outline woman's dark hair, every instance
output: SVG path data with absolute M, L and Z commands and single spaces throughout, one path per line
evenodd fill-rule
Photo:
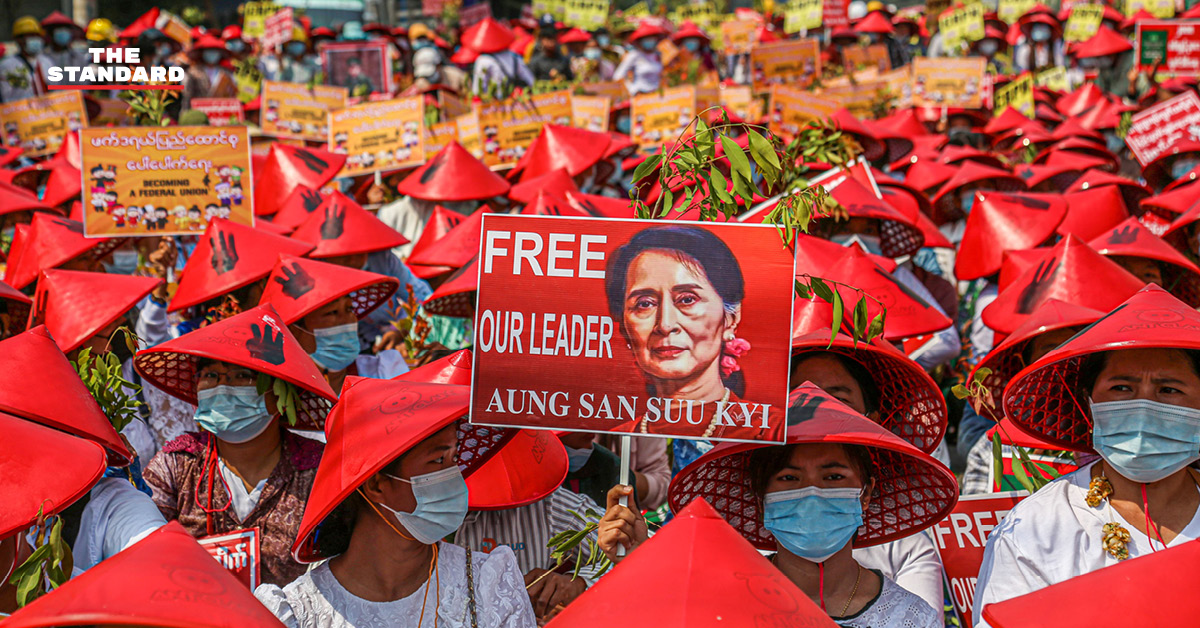
M 342 554 L 348 549 L 352 534 L 359 515 L 370 509 L 365 500 L 356 490 L 338 505 L 318 526 L 315 532 L 315 545 L 321 556 L 330 557 Z M 378 472 L 399 476 L 401 464 L 405 456 L 402 454 Z
M 1100 373 L 1106 366 L 1110 355 L 1119 349 L 1094 353 L 1087 355 L 1080 367 L 1077 394 L 1083 395 L 1080 399 L 1089 398 Z M 1166 348 L 1184 353 L 1188 359 L 1194 373 L 1200 378 L 1200 350 L 1177 348 L 1179 349 Z
M 683 264 L 697 264 L 719 295 L 727 313 L 742 303 L 745 293 L 745 282 L 737 260 L 727 245 L 710 231 L 701 228 L 669 226 L 647 228 L 637 233 L 609 259 L 606 270 L 606 295 L 610 312 L 623 336 L 629 338 L 623 322 L 627 273 L 634 260 L 642 253 L 648 251 L 663 251 L 673 255 Z M 743 397 L 745 385 L 742 371 L 736 371 L 725 379 L 725 383 L 736 396 Z
M 794 372 L 801 364 L 810 359 L 821 357 L 830 357 L 835 359 L 850 375 L 860 387 L 864 405 L 864 414 L 870 414 L 879 410 L 881 397 L 880 391 L 871 374 L 864 365 L 846 355 L 837 352 L 817 350 L 801 352 L 793 356 L 791 363 L 790 372 Z
M 767 486 L 773 476 L 790 463 L 796 444 L 758 448 L 750 452 L 747 468 L 750 479 L 751 492 L 760 499 L 764 498 Z M 869 450 L 862 445 L 842 444 L 851 464 L 862 479 L 864 487 L 873 476 L 874 467 Z

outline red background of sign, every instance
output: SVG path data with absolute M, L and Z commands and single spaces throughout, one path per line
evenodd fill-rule
M 976 519 L 976 514 L 1010 510 L 1025 497 L 1025 493 L 1009 492 L 992 494 L 963 496 L 948 517 L 931 529 L 943 563 L 945 577 L 950 584 L 951 596 L 964 628 L 972 628 L 972 605 L 976 601 L 975 586 L 982 562 L 987 534 L 982 534 Z M 996 528 L 1003 519 L 990 514 L 980 516 L 979 522 Z M 954 523 L 957 514 L 958 520 L 964 542 L 960 542 L 960 534 L 956 533 Z M 970 528 L 962 528 L 964 513 L 970 520 Z M 978 548 L 967 539 L 967 533 L 979 543 Z
M 575 410 L 581 393 L 594 392 L 598 401 L 601 394 L 647 397 L 643 377 L 619 330 L 619 322 L 614 316 L 614 331 L 611 341 L 612 359 L 529 355 L 529 312 L 609 316 L 603 280 L 533 276 L 525 266 L 521 276 L 512 275 L 513 238 L 496 245 L 509 249 L 507 256 L 494 258 L 492 274 L 483 274 L 484 260 L 482 248 L 479 262 L 480 280 L 476 310 L 472 422 L 585 431 L 608 431 L 626 422 L 607 419 L 580 419 L 573 416 L 536 418 L 484 412 L 493 389 L 563 390 L 569 393 Z M 482 247 L 486 247 L 488 230 L 527 231 L 541 234 L 548 247 L 548 233 L 576 233 L 571 250 L 578 252 L 579 234 L 607 234 L 607 243 L 589 250 L 605 252 L 605 260 L 593 260 L 588 268 L 601 269 L 615 249 L 627 243 L 636 232 L 655 226 L 687 226 L 707 229 L 722 239 L 737 259 L 746 285 L 737 337 L 747 340 L 753 348 L 739 360 L 746 382 L 744 401 L 774 404 L 780 411 L 785 408 L 789 371 L 791 312 L 793 293 L 793 259 L 774 228 L 751 225 L 516 216 L 489 214 L 484 217 Z M 480 351 L 479 313 L 488 310 L 524 312 L 523 355 Z M 578 268 L 578 257 L 558 261 L 559 268 Z M 537 258 L 545 271 L 546 248 Z

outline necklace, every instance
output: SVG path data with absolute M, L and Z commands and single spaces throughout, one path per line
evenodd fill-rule
M 1103 525 L 1101 533 L 1102 548 L 1111 556 L 1121 562 L 1129 557 L 1128 545 L 1132 539 L 1130 532 L 1112 517 L 1110 499 L 1113 492 L 1113 488 L 1103 471 L 1097 477 L 1091 480 L 1085 499 L 1086 504 L 1093 508 L 1108 504 L 1110 511 L 1110 522 Z
M 862 569 L 861 565 L 859 565 L 856 574 L 856 580 L 849 596 L 839 616 L 844 618 L 848 610 L 860 584 Z
M 713 434 L 717 426 L 717 419 L 721 414 L 724 406 L 728 401 L 731 393 L 729 389 L 725 387 L 723 397 L 718 403 L 717 410 L 702 436 L 705 440 Z M 648 434 L 648 418 L 643 418 L 639 424 L 639 431 L 644 434 Z

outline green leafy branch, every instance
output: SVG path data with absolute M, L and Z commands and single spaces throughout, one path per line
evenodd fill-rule
M 845 303 L 839 289 L 830 287 L 830 284 L 854 291 L 857 297 L 850 319 L 852 338 L 855 344 L 861 339 L 868 343 L 883 335 L 886 322 L 886 310 L 881 301 L 860 289 L 845 283 L 804 274 L 795 281 L 795 290 L 801 299 L 810 299 L 815 296 L 831 304 L 833 308 L 833 325 L 830 346 L 839 332 L 845 312 Z M 879 312 L 873 317 L 869 317 L 868 300 L 874 301 L 879 307 Z
M 144 405 L 138 398 L 142 387 L 123 378 L 121 358 L 111 351 L 93 355 L 91 348 L 84 348 L 79 353 L 73 365 L 77 373 L 117 432 L 121 432 L 131 421 L 138 417 L 140 407 Z M 123 334 L 127 346 L 132 354 L 137 352 L 136 338 L 131 330 L 125 327 L 120 327 L 109 340 L 109 346 L 117 334 Z
M 166 110 L 170 103 L 177 98 L 176 92 L 168 90 L 126 90 L 119 93 L 120 98 L 129 105 L 129 114 L 135 126 L 150 126 L 157 127 L 166 126 L 171 123 L 171 118 L 167 115 Z
M 63 520 L 58 516 L 48 531 L 43 509 L 39 509 L 36 540 L 36 547 L 32 553 L 14 572 L 8 583 L 16 587 L 16 600 L 18 607 L 23 607 L 60 586 L 68 579 L 63 563 L 71 556 L 71 550 L 62 537 Z
M 574 564 L 572 579 L 578 578 L 581 570 L 586 567 L 596 567 L 594 574 L 597 578 L 612 568 L 614 564 L 600 548 L 593 534 L 599 529 L 600 514 L 590 507 L 582 515 L 575 511 L 568 511 L 585 526 L 578 530 L 565 530 L 556 534 L 548 541 L 547 546 L 551 551 L 551 558 L 555 560 L 555 567 L 549 570 L 527 585 L 527 590 L 549 574 L 554 572 L 569 560 L 573 560 Z
M 422 364 L 425 358 L 435 347 L 429 341 L 429 336 L 432 330 L 429 318 L 422 309 L 420 303 L 417 299 L 411 285 L 407 285 L 407 299 L 394 306 L 388 306 L 391 317 L 391 326 L 403 335 L 403 344 L 402 353 L 409 364 Z

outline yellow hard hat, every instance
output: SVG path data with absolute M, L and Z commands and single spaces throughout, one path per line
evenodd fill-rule
M 423 37 L 432 40 L 434 36 L 428 26 L 423 23 L 418 22 L 409 27 L 408 37 L 411 42 L 415 42 L 418 38 Z
M 116 42 L 116 32 L 111 21 L 105 18 L 97 18 L 90 21 L 86 30 L 86 39 L 90 41 L 102 41 L 112 43 Z
M 306 43 L 310 42 L 307 34 L 302 27 L 298 25 L 294 25 L 292 32 L 291 41 L 298 41 Z
M 14 38 L 23 36 L 34 35 L 44 36 L 44 32 L 39 22 L 34 18 L 30 16 L 24 16 L 16 20 L 13 25 L 13 31 L 12 35 Z
M 867 3 L 867 12 L 869 13 L 875 11 L 882 11 L 886 9 L 884 3 L 879 0 L 872 0 Z

